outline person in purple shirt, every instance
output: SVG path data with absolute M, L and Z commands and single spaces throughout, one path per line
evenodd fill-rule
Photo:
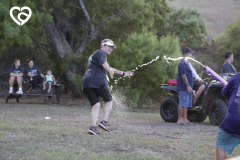
M 228 112 L 220 127 L 218 134 L 217 140 L 216 145 L 217 143 L 216 154 L 216 159 L 218 160 L 222 160 L 227 158 L 227 153 L 231 154 L 235 147 L 239 145 L 240 143 L 240 120 L 239 107 L 240 87 L 240 73 L 238 73 L 232 77 L 228 83 L 223 89 L 222 92 L 223 96 L 230 97 L 228 105 Z

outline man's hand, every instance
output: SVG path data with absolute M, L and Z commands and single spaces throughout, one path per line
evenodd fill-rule
M 130 71 L 126 72 L 125 71 L 125 76 L 129 77 L 130 79 L 134 74 L 134 72 Z
M 45 77 L 41 72 L 40 76 L 43 78 L 45 78 Z
M 205 84 L 207 82 L 203 81 L 205 80 L 199 79 L 199 81 L 201 84 Z
M 109 72 L 111 80 L 112 78 L 113 80 L 114 70 L 110 68 L 109 68 L 108 72 Z
M 189 85 L 187 88 L 188 93 L 193 93 L 193 91 L 191 87 Z

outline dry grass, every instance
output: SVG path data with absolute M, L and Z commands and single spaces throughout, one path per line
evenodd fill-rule
M 169 159 L 215 159 L 216 138 L 218 130 L 218 126 L 211 126 L 208 120 L 203 123 L 199 123 L 195 126 L 178 126 L 172 123 L 165 123 L 160 117 L 158 110 L 152 113 L 140 110 L 128 112 L 122 111 L 114 111 L 111 115 L 109 122 L 114 130 L 109 133 L 99 129 L 101 136 L 92 136 L 87 134 L 90 122 L 90 107 L 88 102 L 75 99 L 65 99 L 60 106 L 55 104 L 49 106 L 45 104 L 23 104 L 22 100 L 18 105 L 13 100 L 8 104 L 1 103 L 0 110 L 0 159 L 79 159 Z M 240 155 L 240 147 L 239 145 L 229 157 Z M 47 116 L 52 118 L 49 120 L 44 120 Z M 100 117 L 103 116 L 101 111 Z M 24 103 L 28 103 L 25 99 Z
M 167 0 L 169 5 L 170 6 L 174 9 L 180 9 L 183 5 L 186 8 L 191 6 L 193 8 L 197 8 L 201 14 L 202 17 L 204 18 L 207 29 L 207 32 L 210 37 L 210 38 L 214 38 L 225 31 L 225 27 L 231 23 L 236 22 L 238 19 L 240 12 L 240 0 Z

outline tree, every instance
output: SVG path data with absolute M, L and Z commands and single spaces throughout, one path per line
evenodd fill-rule
M 54 63 L 54 68 L 58 68 L 62 74 L 67 86 L 72 89 L 72 92 L 75 97 L 82 97 L 81 86 L 79 82 L 84 72 L 89 55 L 99 48 L 100 41 L 105 38 L 112 38 L 117 44 L 121 42 L 125 43 L 125 40 L 128 40 L 130 35 L 134 32 L 135 37 L 139 36 L 144 39 L 143 35 L 148 36 L 147 32 L 152 35 L 158 35 L 158 39 L 154 44 L 162 42 L 162 39 L 177 39 L 174 35 L 178 36 L 183 41 L 191 41 L 195 38 L 200 39 L 203 33 L 201 22 L 197 13 L 183 10 L 179 13 L 180 17 L 177 16 L 179 12 L 173 12 L 168 6 L 166 0 L 77 0 L 63 0 L 59 1 L 43 0 L 10 0 L 1 0 L 0 17 L 4 20 L 0 22 L 0 45 L 3 46 L 1 51 L 5 51 L 13 45 L 32 48 L 36 54 L 41 53 L 44 57 L 48 57 L 47 61 Z M 12 6 L 29 6 L 33 12 L 31 19 L 25 25 L 20 27 L 13 22 L 9 15 L 9 11 Z M 139 63 L 151 59 L 153 55 L 149 56 L 145 50 L 141 56 L 143 61 L 139 61 Z M 189 36 L 186 35 L 188 30 L 191 31 Z M 187 22 L 188 25 L 182 24 L 182 22 Z M 18 12 L 14 12 L 16 18 Z M 137 47 L 141 50 L 142 46 Z M 129 41 L 128 45 L 132 45 Z M 188 40 L 186 37 L 190 37 Z M 171 55 L 171 53 L 165 53 Z
M 234 60 L 233 64 L 237 71 L 240 71 L 240 63 L 239 65 L 240 57 L 239 53 L 240 51 L 240 45 L 239 47 L 240 41 L 240 17 L 239 20 L 235 23 L 233 23 L 228 26 L 227 27 L 225 33 L 217 38 L 215 42 L 217 46 L 212 57 L 217 65 L 218 63 L 219 68 L 218 72 L 220 73 L 220 70 L 223 63 L 225 59 L 224 56 L 226 51 L 231 51 L 234 55 Z
M 158 1 L 150 0 L 146 2 L 143 0 L 132 0 L 114 1 L 106 0 L 105 2 L 96 0 L 88 1 L 79 0 L 80 5 L 75 1 L 63 1 L 50 4 L 54 8 L 53 13 L 53 21 L 44 21 L 44 28 L 48 36 L 49 41 L 53 44 L 56 52 L 56 56 L 58 56 L 61 64 L 67 58 L 71 58 L 71 55 L 81 56 L 86 47 L 95 39 L 100 36 L 105 38 L 105 36 L 114 35 L 120 38 L 125 38 L 133 31 L 139 31 L 140 33 L 142 27 L 146 27 L 150 31 L 154 25 L 154 19 L 151 17 L 159 17 L 160 13 L 152 11 L 155 10 L 163 5 L 167 6 L 166 1 Z M 67 68 L 62 68 L 66 82 L 73 90 L 73 94 L 77 97 L 81 96 L 79 90 L 79 85 L 76 85 L 73 81 L 79 67 L 76 63 L 68 63 Z M 65 3 L 66 8 L 62 11 L 62 5 Z M 73 36 L 78 35 L 80 36 Z
M 203 42 L 206 35 L 206 31 L 204 22 L 202 18 L 200 17 L 200 13 L 195 9 L 190 9 L 192 8 L 185 9 L 183 6 L 180 10 L 172 11 L 166 21 L 166 23 L 160 23 L 158 24 L 159 28 L 157 35 L 160 37 L 168 35 L 174 35 L 179 37 L 181 43 L 186 43 L 191 45 Z
M 171 78 L 176 78 L 177 74 L 177 67 L 179 62 L 172 62 L 169 65 L 163 57 L 165 55 L 172 57 L 177 57 L 181 56 L 179 50 L 179 42 L 178 38 L 170 36 L 160 38 L 160 42 L 155 34 L 154 36 L 153 33 L 148 33 L 146 30 L 141 33 L 133 33 L 124 41 L 120 40 L 116 42 L 118 49 L 114 51 L 108 58 L 109 63 L 111 66 L 124 71 L 127 71 L 135 69 L 135 74 L 131 79 L 127 78 L 120 79 L 116 85 L 112 81 L 113 89 L 123 90 L 127 96 L 130 100 L 131 105 L 137 107 L 141 106 L 153 98 L 160 95 L 159 89 L 162 83 L 165 82 Z M 149 62 L 159 56 L 159 59 L 151 64 L 140 67 L 138 66 Z M 118 76 L 119 75 L 114 75 L 115 80 Z

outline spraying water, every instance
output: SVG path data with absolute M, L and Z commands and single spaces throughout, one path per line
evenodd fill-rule
M 134 72 L 136 70 L 138 70 L 138 66 L 140 68 L 144 66 L 146 66 L 158 60 L 160 56 L 157 56 L 157 57 L 149 62 L 148 62 L 144 64 L 139 65 L 134 69 L 130 71 Z M 125 76 L 121 77 L 120 76 L 117 80 L 113 80 L 115 81 L 115 84 L 117 84 L 119 80 L 123 78 L 123 77 L 127 77 Z
M 209 73 L 216 79 L 225 86 L 227 83 L 226 81 L 215 72 L 210 68 L 207 66 L 205 66 L 201 63 L 194 59 L 189 57 L 185 57 L 186 60 L 191 60 L 198 63 L 199 64 L 204 67 L 205 70 Z M 168 59 L 165 55 L 164 58 L 165 60 L 166 58 L 166 61 L 170 60 L 174 60 L 174 61 L 182 59 L 183 57 L 176 58 L 172 58 L 168 57 Z

